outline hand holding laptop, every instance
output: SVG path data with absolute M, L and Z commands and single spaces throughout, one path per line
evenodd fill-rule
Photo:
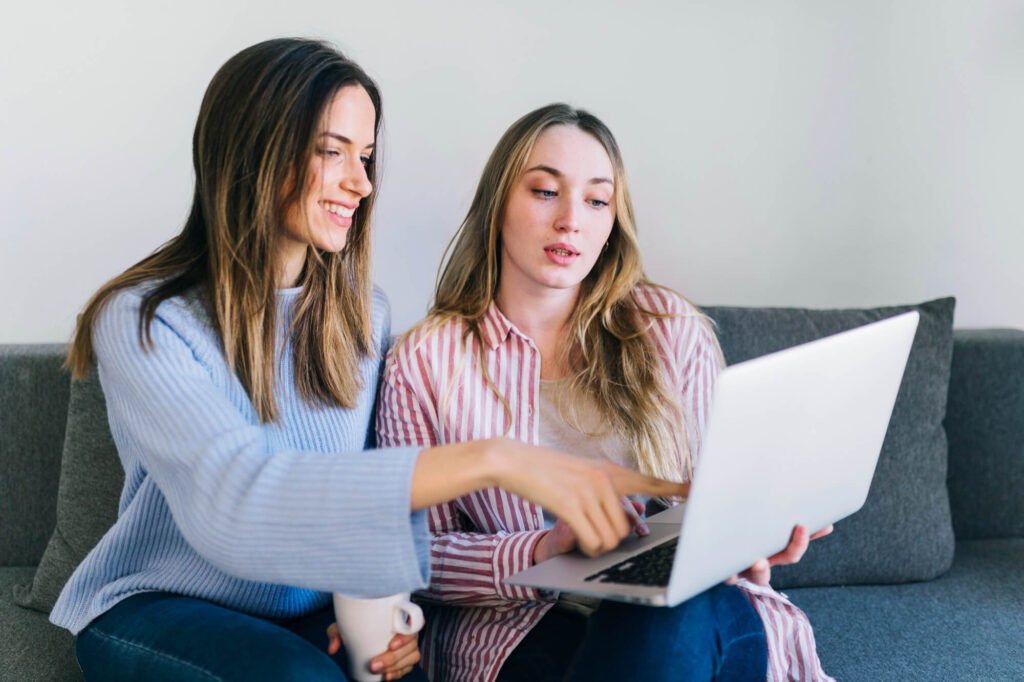
M 761 559 L 744 571 L 728 578 L 725 582 L 733 585 L 741 578 L 760 585 L 769 585 L 772 566 L 794 564 L 800 561 L 808 548 L 810 541 L 830 534 L 834 529 L 831 524 L 825 528 L 809 536 L 805 527 L 799 525 L 794 528 L 789 544 L 785 549 L 767 558 Z M 533 555 L 533 563 L 537 564 L 559 555 L 571 552 L 577 549 L 577 540 L 575 534 L 566 522 L 559 520 L 542 538 L 535 547 Z M 648 535 L 650 530 L 641 514 L 644 508 L 642 503 L 622 496 L 621 501 L 633 531 L 640 537 Z
M 825 528 L 809 536 L 805 527 L 799 525 L 795 527 L 788 546 L 783 550 L 767 558 L 762 559 L 756 562 L 748 569 L 727 579 L 725 582 L 729 584 L 735 584 L 741 577 L 759 585 L 769 585 L 771 576 L 771 567 L 777 565 L 785 565 L 798 563 L 808 548 L 810 541 L 830 534 L 833 530 L 833 525 L 831 524 Z

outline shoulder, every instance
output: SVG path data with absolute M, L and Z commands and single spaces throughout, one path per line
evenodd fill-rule
M 388 355 L 387 372 L 411 372 L 420 373 L 430 371 L 434 363 L 430 361 L 442 354 L 445 359 L 444 365 L 450 367 L 459 359 L 453 356 L 465 353 L 466 346 L 462 341 L 466 337 L 467 325 L 460 319 L 442 319 L 435 316 L 428 316 L 403 334 L 397 337 Z
M 449 345 L 453 341 L 462 339 L 466 335 L 467 326 L 463 320 L 455 318 L 442 319 L 435 316 L 429 316 L 416 324 L 400 338 L 400 346 L 406 348 L 406 352 L 413 353 L 421 353 L 440 344 Z
M 147 324 L 145 313 L 146 298 L 157 286 L 157 282 L 148 282 L 118 290 L 111 294 L 97 314 L 92 331 L 94 347 L 98 355 L 104 351 L 123 357 L 146 345 L 149 351 L 164 352 L 168 347 L 184 343 L 195 357 L 220 356 L 219 342 L 205 306 L 197 292 L 192 291 L 160 301 L 154 309 L 152 320 Z
M 687 354 L 697 351 L 705 351 L 717 354 L 717 341 L 711 321 L 697 306 L 673 290 L 658 285 L 645 283 L 637 286 L 633 291 L 633 297 L 642 314 L 646 314 L 650 322 L 649 333 L 664 340 L 674 346 L 687 349 Z
M 379 285 L 373 284 L 371 292 L 371 321 L 374 346 L 383 352 L 389 347 L 391 340 L 391 309 L 388 297 Z
M 97 316 L 97 329 L 114 330 L 126 328 L 137 332 L 146 300 L 160 283 L 152 281 L 121 289 L 111 294 L 104 304 Z M 196 290 L 191 290 L 186 293 L 168 298 L 159 302 L 154 311 L 154 318 L 183 333 L 190 328 L 206 331 L 212 328 L 207 310 Z
M 697 306 L 673 290 L 654 284 L 641 284 L 633 289 L 632 296 L 642 314 L 646 314 L 655 319 L 661 319 L 669 321 L 680 320 L 686 325 L 710 326 L 708 319 Z
M 386 294 L 379 285 L 373 283 L 371 294 L 371 306 L 375 325 L 379 324 L 378 320 L 385 319 L 390 325 L 390 320 L 391 310 L 389 300 Z

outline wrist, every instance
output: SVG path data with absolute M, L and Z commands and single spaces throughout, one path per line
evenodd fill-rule
M 443 503 L 474 491 L 498 485 L 503 476 L 499 467 L 502 458 L 495 456 L 492 441 L 471 441 L 433 446 L 421 451 L 414 466 L 411 496 L 411 510 L 422 509 L 432 505 Z
M 541 563 L 549 558 L 550 558 L 548 548 L 550 541 L 551 532 L 549 528 L 541 534 L 533 549 L 532 556 L 532 563 L 535 565 Z
M 487 487 L 506 487 L 502 484 L 507 483 L 507 477 L 510 459 L 506 450 L 508 446 L 508 439 L 496 437 L 476 442 L 478 449 L 477 461 L 479 468 L 479 474 L 482 488 Z

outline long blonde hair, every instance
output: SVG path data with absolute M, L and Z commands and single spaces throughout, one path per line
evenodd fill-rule
M 153 347 L 150 329 L 158 306 L 165 300 L 194 289 L 205 303 L 229 365 L 241 380 L 262 422 L 276 421 L 275 380 L 277 239 L 282 232 L 287 209 L 302 199 L 323 113 L 339 88 L 357 84 L 367 91 L 375 108 L 375 139 L 381 127 L 381 102 L 378 88 L 359 66 L 323 42 L 285 37 L 256 44 L 236 54 L 219 69 L 206 90 L 193 136 L 195 187 L 191 210 L 181 233 L 99 289 L 79 317 L 67 363 L 76 378 L 81 378 L 94 358 L 92 334 L 96 318 L 116 291 L 144 283 L 154 284 L 143 296 L 138 329 L 140 345 Z M 372 352 L 369 226 L 373 204 L 373 194 L 363 199 L 350 227 L 345 249 L 335 254 L 308 247 L 292 329 L 296 379 L 300 394 L 311 403 L 353 406 L 361 389 L 360 358 Z M 373 162 L 366 168 L 370 183 L 376 183 Z
M 507 416 L 511 417 L 510 406 L 486 373 L 480 324 L 497 294 L 500 275 L 501 226 L 507 199 L 521 176 L 537 138 L 545 129 L 557 125 L 575 126 L 601 142 L 614 166 L 614 195 L 615 221 L 606 248 L 582 283 L 569 323 L 570 342 L 563 345 L 562 365 L 569 368 L 569 394 L 591 396 L 605 422 L 635 455 L 638 470 L 661 477 L 678 480 L 680 463 L 689 478 L 692 466 L 686 434 L 686 420 L 678 400 L 670 393 L 659 354 L 647 333 L 653 318 L 663 316 L 644 308 L 634 296 L 638 285 L 654 286 L 643 273 L 635 222 L 620 150 L 610 130 L 592 114 L 563 104 L 551 104 L 524 115 L 504 133 L 487 162 L 466 217 L 448 247 L 438 277 L 434 301 L 428 317 L 431 327 L 455 319 L 465 322 L 467 336 L 475 336 L 488 385 L 503 403 Z

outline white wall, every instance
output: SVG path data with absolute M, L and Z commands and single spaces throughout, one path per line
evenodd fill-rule
M 0 343 L 67 340 L 77 312 L 93 289 L 179 231 L 191 195 L 190 136 L 205 84 L 223 61 L 246 45 L 281 34 L 332 39 L 380 81 L 385 100 L 384 175 L 376 224 L 376 278 L 392 298 L 395 330 L 405 329 L 425 312 L 440 255 L 466 209 L 485 158 L 502 131 L 522 112 L 561 99 L 596 112 L 615 130 L 625 154 L 650 276 L 703 303 L 840 306 L 910 302 L 952 293 L 958 297 L 958 326 L 1024 326 L 1024 204 L 1019 197 L 1024 164 L 1024 4 L 1007 0 L 826 1 L 641 3 L 591 2 L 346 2 L 319 0 L 220 2 L 181 0 L 146 9 L 139 2 L 29 2 L 5 9 L 0 39 Z

